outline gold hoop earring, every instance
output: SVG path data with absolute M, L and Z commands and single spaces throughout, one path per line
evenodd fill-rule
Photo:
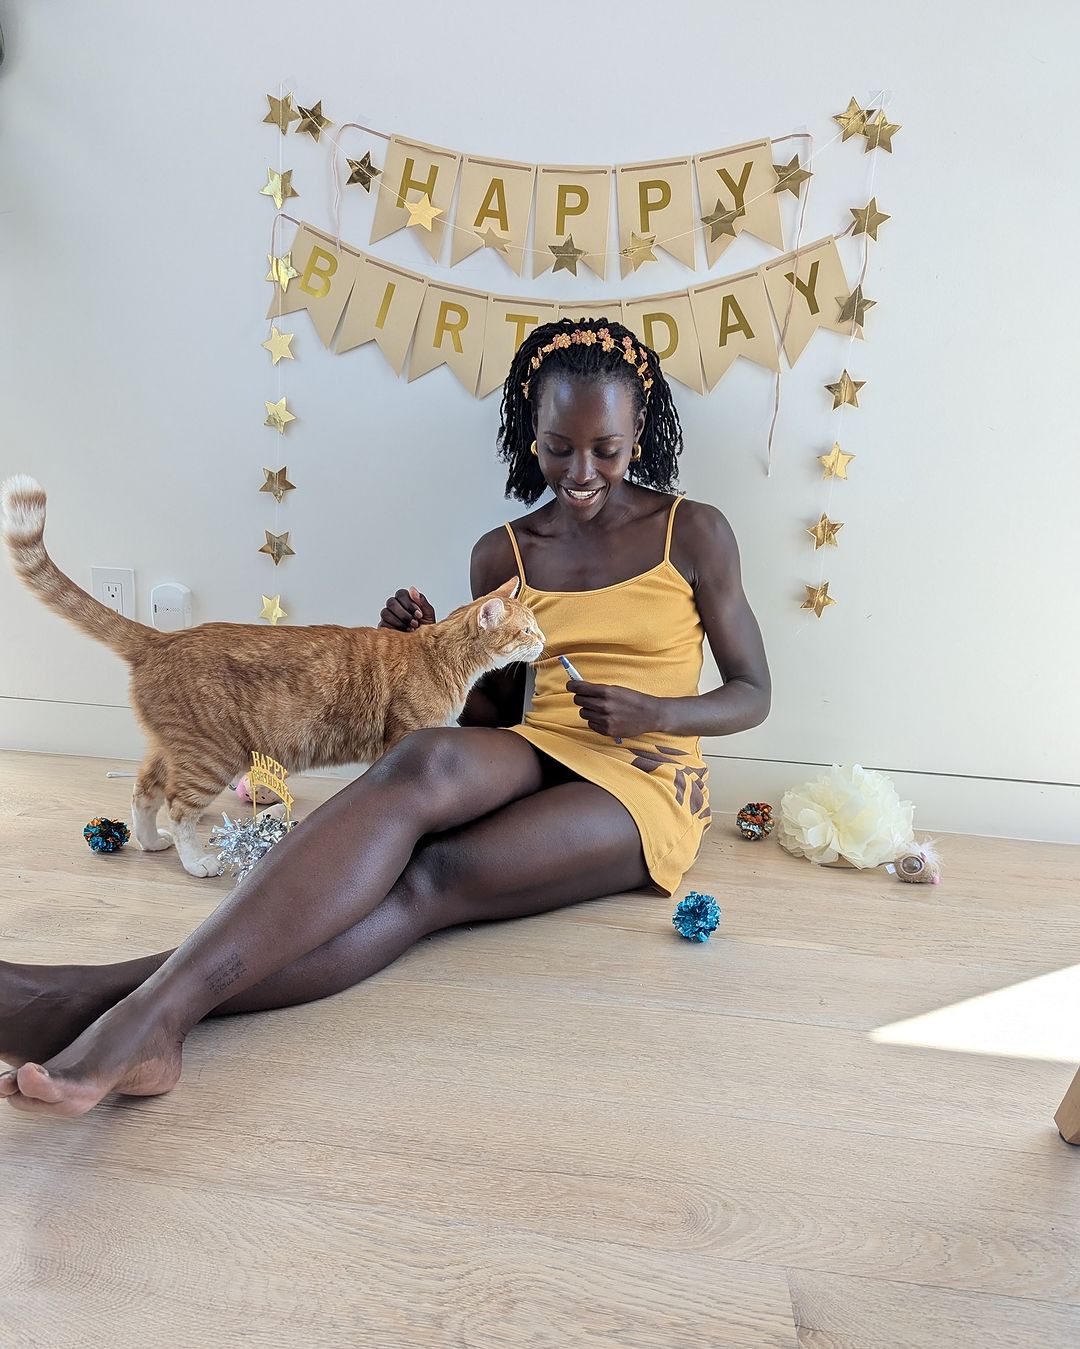
M 537 444 L 536 440 L 534 439 L 531 444 L 530 450 L 532 455 L 538 457 L 538 453 Z
M 640 460 L 642 453 L 642 448 L 639 442 L 635 442 L 631 454 L 631 460 Z

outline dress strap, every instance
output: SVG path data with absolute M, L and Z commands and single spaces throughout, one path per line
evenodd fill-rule
M 684 498 L 680 496 L 676 496 L 669 513 L 665 545 L 664 562 L 670 561 L 670 548 L 672 536 L 675 512 L 680 503 Z
M 516 538 L 511 526 L 507 521 L 503 526 L 508 532 L 516 561 L 519 577 L 522 588 L 527 585 L 522 559 Z

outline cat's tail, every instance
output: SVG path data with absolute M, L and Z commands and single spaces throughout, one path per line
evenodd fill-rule
M 137 659 L 157 635 L 154 630 L 116 613 L 84 591 L 56 567 L 46 551 L 43 539 L 46 509 L 46 493 L 38 482 L 26 475 L 17 475 L 5 481 L 0 489 L 2 509 L 2 535 L 17 574 L 44 602 L 69 620 L 128 660 Z

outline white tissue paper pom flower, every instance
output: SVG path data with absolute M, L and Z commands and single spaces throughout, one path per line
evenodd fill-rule
M 784 849 L 822 865 L 844 859 L 856 868 L 871 868 L 892 860 L 913 841 L 913 803 L 900 801 L 892 781 L 884 774 L 856 765 L 849 768 L 834 765 L 824 776 L 784 793 L 776 835 Z

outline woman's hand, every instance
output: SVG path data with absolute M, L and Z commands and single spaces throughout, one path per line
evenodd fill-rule
M 381 613 L 378 627 L 407 632 L 413 631 L 422 624 L 432 624 L 436 622 L 435 612 L 426 597 L 414 587 L 399 590 L 387 602 Z
M 567 685 L 581 711 L 580 715 L 596 733 L 619 740 L 623 738 L 662 732 L 662 699 L 620 686 L 596 684 L 587 681 L 570 679 Z

